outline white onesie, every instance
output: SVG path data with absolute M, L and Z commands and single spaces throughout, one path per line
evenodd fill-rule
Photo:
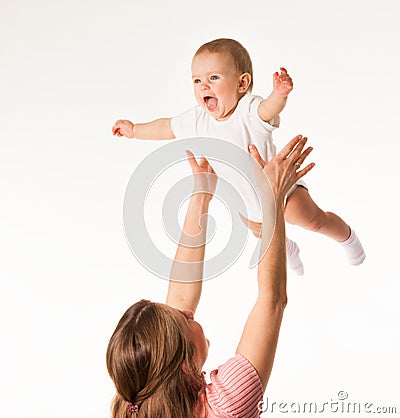
M 249 143 L 256 144 L 262 158 L 267 162 L 275 155 L 276 151 L 272 138 L 272 131 L 279 126 L 279 116 L 269 123 L 263 121 L 258 114 L 258 106 L 263 99 L 259 96 L 247 94 L 240 99 L 236 108 L 231 116 L 227 120 L 219 121 L 210 116 L 202 107 L 198 106 L 194 107 L 171 119 L 171 127 L 176 137 L 185 138 L 197 136 L 210 137 L 227 140 L 239 146 L 247 152 Z
M 249 144 L 255 144 L 258 149 L 261 156 L 265 161 L 269 161 L 276 153 L 276 149 L 272 139 L 272 131 L 279 126 L 279 115 L 269 123 L 263 121 L 258 114 L 258 106 L 263 99 L 259 96 L 245 94 L 240 100 L 232 115 L 227 120 L 219 121 L 210 116 L 201 106 L 194 107 L 171 119 L 171 127 L 176 138 L 207 137 L 222 139 L 230 142 L 240 147 L 247 153 Z M 213 162 L 213 166 L 217 174 L 227 180 L 237 189 L 244 199 L 248 212 L 249 219 L 260 222 L 262 221 L 262 217 L 261 210 L 258 198 L 255 192 L 249 188 L 249 185 L 243 177 L 224 166 L 220 164 Z

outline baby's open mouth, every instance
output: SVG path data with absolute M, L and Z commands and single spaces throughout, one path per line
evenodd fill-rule
M 208 110 L 211 111 L 211 112 L 216 110 L 218 103 L 218 99 L 214 97 L 209 96 L 205 96 L 203 99 L 206 105 Z

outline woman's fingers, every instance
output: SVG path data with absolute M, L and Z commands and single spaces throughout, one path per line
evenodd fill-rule
M 312 151 L 313 149 L 312 147 L 308 147 L 307 149 L 302 152 L 299 156 L 299 157 L 296 158 L 294 163 L 293 164 L 299 168 L 303 163 L 307 157 Z
M 208 162 L 204 156 L 202 156 L 199 161 L 199 165 L 202 166 L 208 165 Z
M 283 159 L 287 159 L 292 152 L 299 143 L 303 138 L 302 135 L 299 135 L 295 137 L 276 155 Z
M 215 172 L 213 168 L 206 158 L 204 157 L 202 157 L 201 164 L 199 165 L 205 169 L 203 170 L 211 174 L 215 174 Z
M 303 137 L 295 147 L 287 158 L 287 160 L 293 162 L 295 165 L 297 161 L 301 160 L 303 154 L 303 150 L 306 143 L 308 139 L 307 137 Z
M 208 161 L 204 156 L 202 156 L 198 163 L 193 153 L 189 150 L 185 150 L 186 153 L 188 158 L 188 161 L 192 169 L 193 173 L 205 172 L 209 172 L 210 173 L 215 174 L 215 172 L 211 165 Z
M 311 147 L 309 147 L 305 150 L 304 150 L 294 163 L 298 170 L 302 164 L 303 164 L 305 160 L 312 151 L 314 149 Z M 296 172 L 297 176 L 298 180 L 299 179 L 309 172 L 315 165 L 315 163 L 310 163 L 304 168 L 299 171 Z
M 263 170 L 265 163 L 264 161 L 260 155 L 256 146 L 252 144 L 250 144 L 248 148 L 251 155 L 257 162 Z
M 195 173 L 199 171 L 199 166 L 193 153 L 189 150 L 185 150 L 186 153 L 188 158 L 188 161 L 191 167 L 193 173 Z
M 315 163 L 310 163 L 304 168 L 298 172 L 297 173 L 297 179 L 299 179 L 301 178 L 309 172 L 315 165 Z

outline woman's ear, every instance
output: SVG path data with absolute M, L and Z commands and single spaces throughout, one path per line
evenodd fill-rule
M 251 81 L 251 75 L 248 73 L 244 73 L 240 76 L 239 81 L 239 93 L 246 93 L 250 85 Z
M 189 374 L 187 364 L 186 366 L 186 362 L 183 362 L 181 368 L 182 366 L 182 370 L 184 374 Z

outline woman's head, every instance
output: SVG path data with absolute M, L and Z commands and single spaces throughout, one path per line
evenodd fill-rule
M 129 308 L 122 317 L 110 340 L 107 352 L 107 365 L 109 373 L 115 385 L 117 393 L 113 406 L 113 417 L 118 418 L 132 415 L 127 410 L 129 404 L 139 405 L 140 416 L 189 417 L 193 411 L 198 400 L 198 395 L 204 384 L 196 359 L 195 347 L 191 339 L 191 327 L 188 320 L 182 312 L 165 305 L 142 300 Z

